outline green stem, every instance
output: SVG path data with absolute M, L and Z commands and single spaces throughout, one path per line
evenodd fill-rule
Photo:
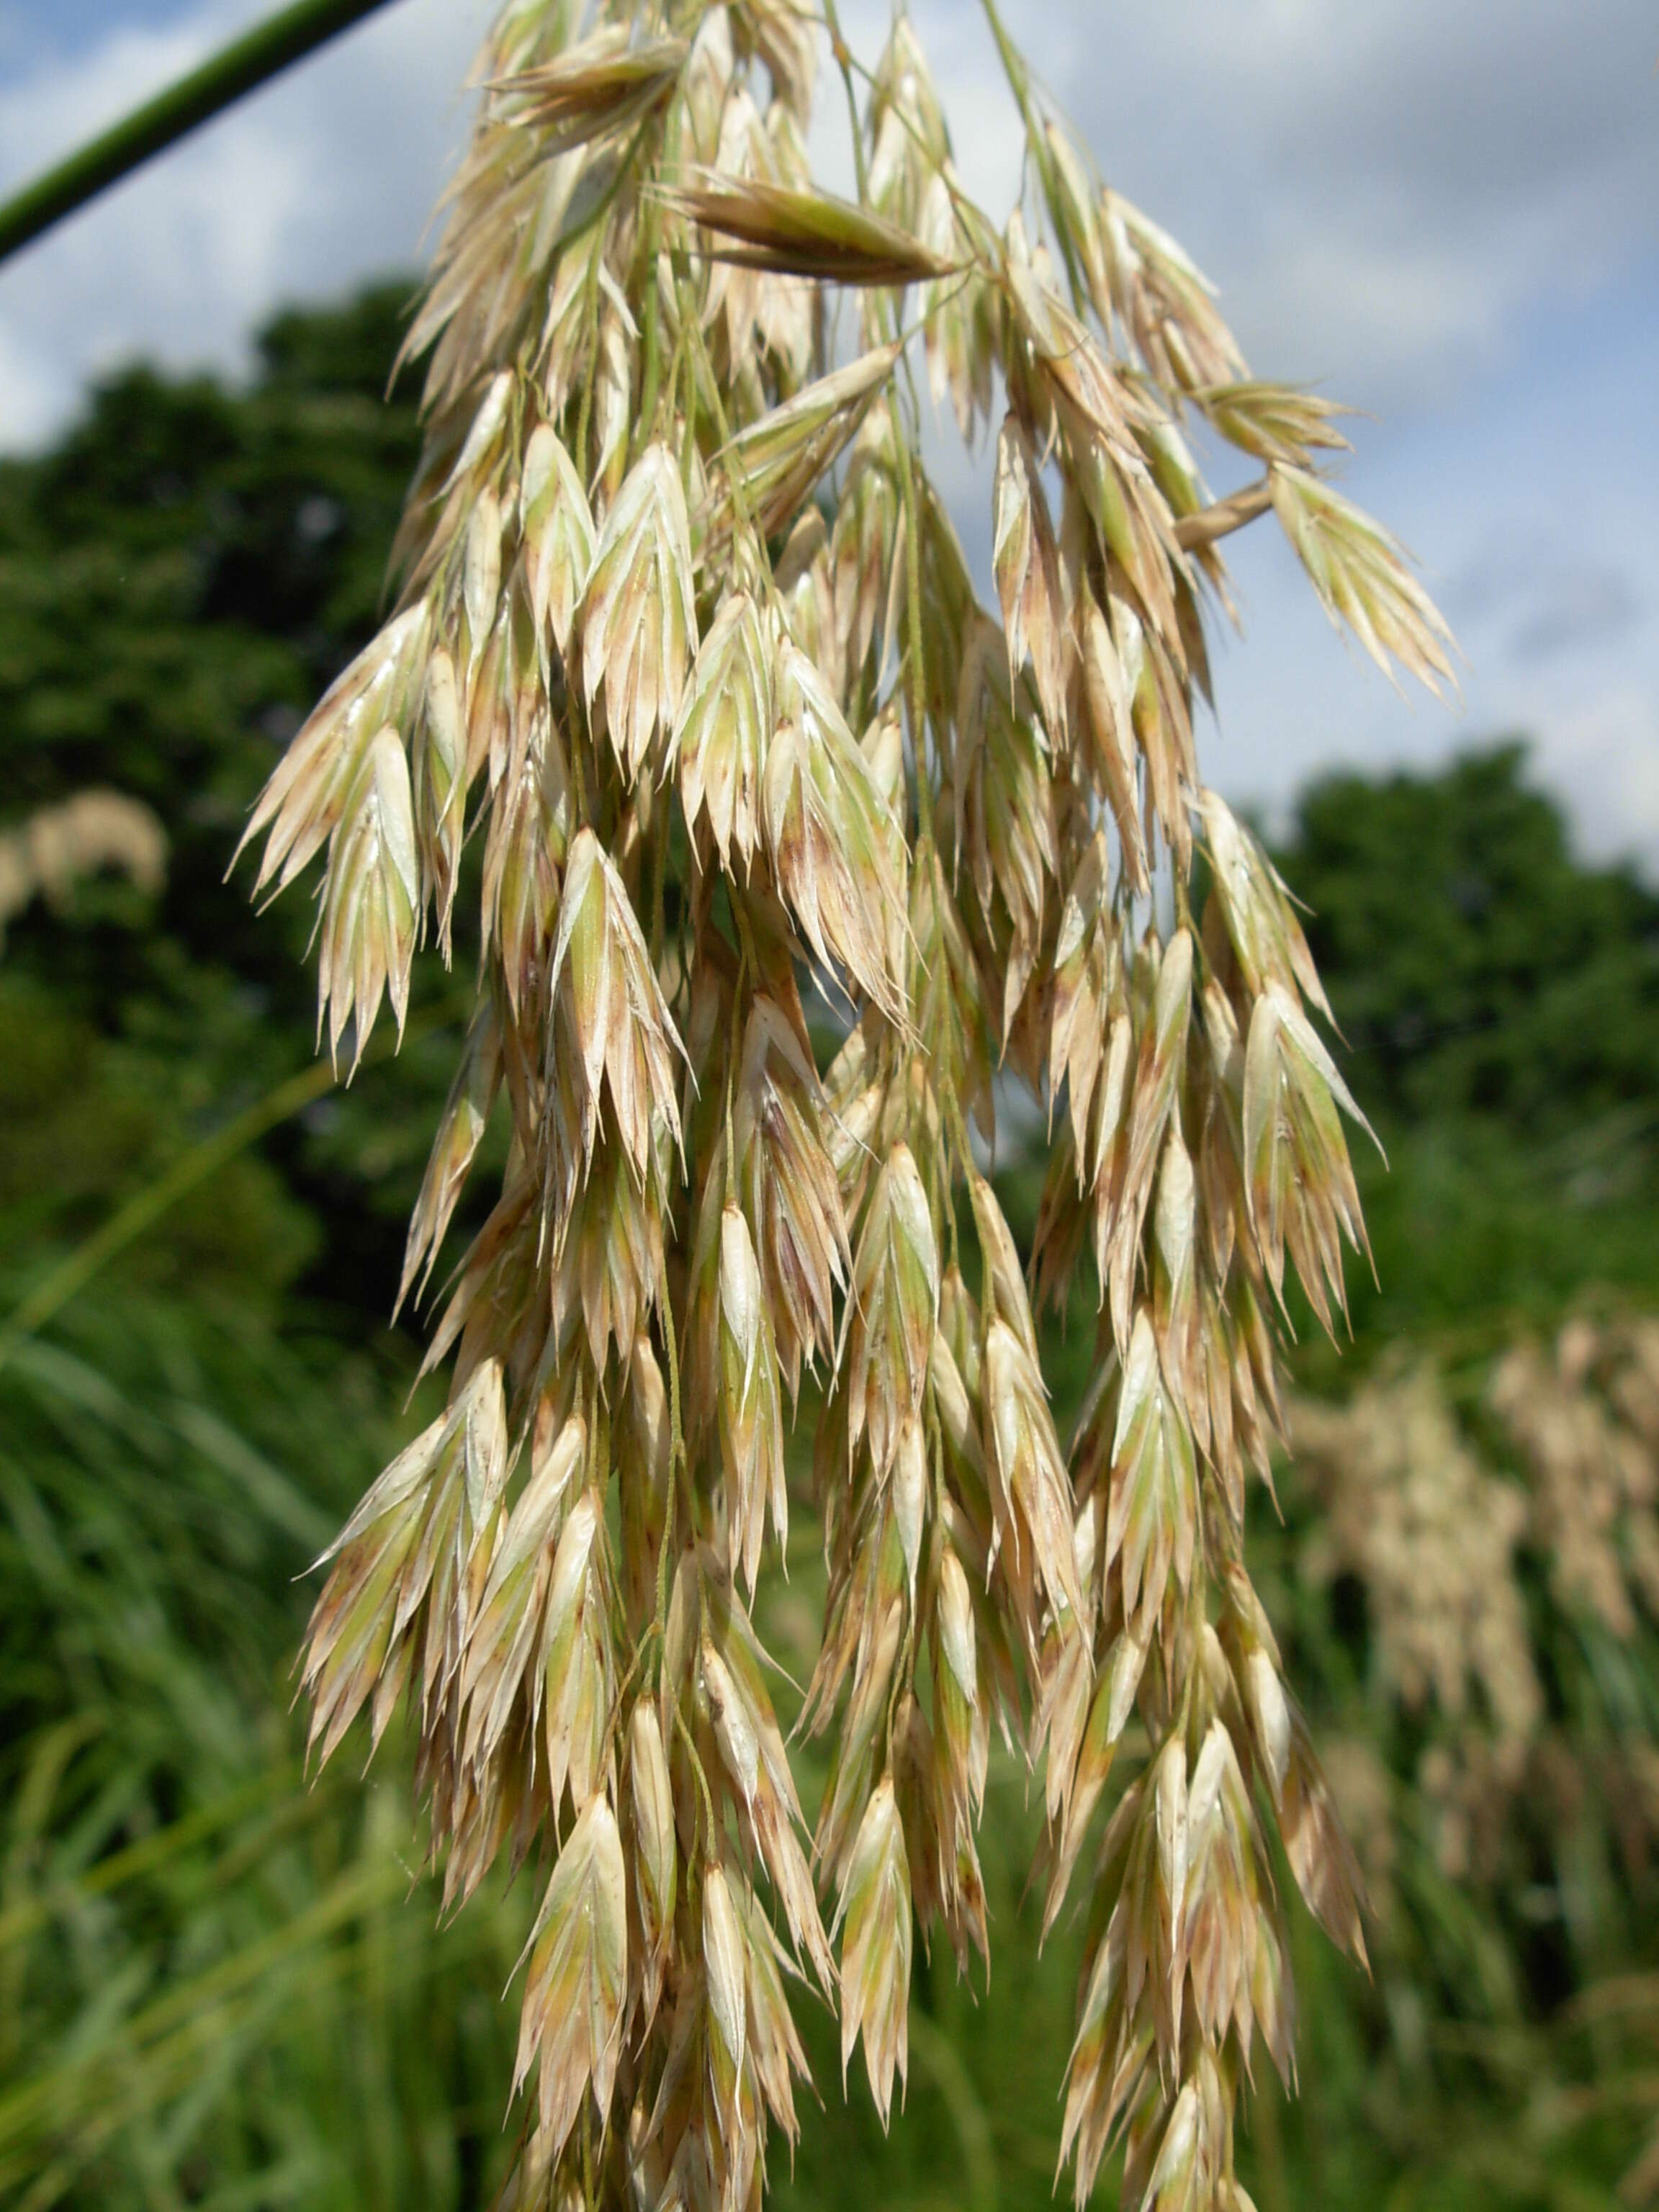
M 919 866 L 930 856 L 934 842 L 934 793 L 927 757 L 927 705 L 922 613 L 921 599 L 921 508 L 915 455 L 908 439 L 902 441 L 907 617 L 907 644 L 905 658 L 917 793 Z
M 842 30 L 835 0 L 823 0 L 823 18 L 830 37 L 833 55 L 842 76 L 848 109 L 857 194 L 860 205 L 868 205 L 867 167 L 853 75 L 854 58 Z
M 999 53 L 999 58 L 1025 125 L 1029 139 L 1034 147 L 1038 136 L 1037 118 L 1031 98 L 1029 70 L 1006 29 L 994 0 L 981 0 L 981 6 Z
M 0 207 L 0 261 L 6 259 L 158 154 L 386 3 L 386 0 L 295 0 L 294 3 L 256 27 L 33 182 Z
M 1076 273 L 1054 172 L 1053 157 L 1042 132 L 1041 120 L 1033 98 L 1030 68 L 1008 34 L 994 0 L 981 0 L 981 6 L 994 41 L 1005 74 L 1024 122 L 1029 151 L 1035 164 L 1054 237 L 1075 285 Z
M 657 1571 L 653 1630 L 659 1642 L 659 1680 L 660 1683 L 670 1596 L 671 1565 L 678 1530 L 678 1521 L 683 1474 L 690 1486 L 686 1449 L 682 1423 L 678 1344 L 665 1261 L 659 1266 L 658 1292 L 660 1321 L 668 1367 L 671 1437 L 668 1485 Z M 694 1535 L 688 1501 L 687 1534 Z
M 177 1201 L 269 1132 L 336 1086 L 337 1077 L 329 1060 L 320 1060 L 295 1075 L 182 1156 L 169 1170 L 139 1192 L 48 1273 L 0 1324 L 0 1369 L 110 1261 L 139 1237 Z M 431 1024 L 425 1019 L 407 1025 L 404 1039 L 425 1031 Z
M 696 1741 L 677 1696 L 673 1704 L 673 1717 L 678 1730 L 684 1740 L 692 1766 L 699 1793 L 704 1825 L 707 1855 L 712 1860 L 718 1857 L 718 1843 L 720 1832 L 716 1822 L 709 1784 Z

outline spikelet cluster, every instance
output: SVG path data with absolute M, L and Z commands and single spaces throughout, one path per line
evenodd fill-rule
M 281 889 L 322 855 L 321 1014 L 332 1048 L 355 1058 L 385 1000 L 401 1023 L 422 933 L 447 950 L 469 840 L 482 884 L 479 1002 L 411 1228 L 405 1283 L 425 1282 L 497 1102 L 512 1126 L 502 1190 L 453 1275 L 428 1356 L 452 1373 L 449 1409 L 382 1477 L 332 1551 L 305 1662 L 319 1747 L 408 1701 L 448 1898 L 533 1857 L 546 1887 L 525 1964 L 519 2063 L 530 2115 L 507 2203 L 752 2206 L 762 2195 L 769 2123 L 793 2138 L 803 2057 L 786 1986 L 804 1978 L 833 2003 L 884 2121 L 905 2075 L 910 1960 L 940 1933 L 964 1964 L 988 1940 L 975 1837 L 994 1728 L 1046 1771 L 1048 1918 L 1080 1880 L 1091 1926 L 1062 2125 L 1080 2200 L 1121 2137 L 1132 2206 L 1233 2205 L 1233 2104 L 1260 2045 L 1290 2075 L 1292 2001 L 1271 1830 L 1316 1913 L 1360 1951 L 1356 1873 L 1242 1558 L 1245 1486 L 1279 1436 L 1278 1317 L 1291 1268 L 1325 1322 L 1340 1311 L 1344 1244 L 1363 1237 L 1341 1115 L 1355 1110 L 1310 1016 L 1326 1010 L 1291 899 L 1253 837 L 1200 779 L 1193 730 L 1225 532 L 1273 508 L 1327 605 L 1372 653 L 1443 679 L 1445 633 L 1391 540 L 1324 483 L 1334 410 L 1249 377 L 1205 280 L 1165 234 L 1109 189 L 1008 52 L 1036 188 L 1000 228 L 965 198 L 924 52 L 902 12 L 864 85 L 837 34 L 858 137 L 856 203 L 817 190 L 805 154 L 823 27 L 802 0 L 647 6 L 510 0 L 482 57 L 480 106 L 410 352 L 427 355 L 427 447 L 399 539 L 400 607 L 302 728 L 255 812 L 261 889 Z M 808 1391 L 829 1601 L 803 1724 L 827 1738 L 828 1784 L 808 1826 L 750 1612 L 757 1576 L 792 1512 L 786 1440 Z M 994 605 L 984 605 L 921 454 L 915 367 L 969 440 L 994 439 Z M 1001 1079 L 1036 1094 L 1056 1139 L 1029 1276 L 981 1164 Z M 1099 1290 L 1098 1379 L 1075 1439 L 1055 1433 L 1034 1312 L 1079 1269 Z M 1185 436 L 1195 421 L 1264 463 L 1244 500 L 1207 504 Z M 830 1009 L 840 1042 L 821 1067 L 808 1012 Z
M 1626 1846 L 1659 1832 L 1659 1792 L 1650 1737 L 1613 1692 L 1602 1721 L 1563 1718 L 1551 1657 L 1558 1637 L 1625 1647 L 1659 1619 L 1659 1323 L 1646 1316 L 1579 1316 L 1566 1322 L 1548 1346 L 1522 1337 L 1501 1350 L 1473 1403 L 1427 1359 L 1380 1373 L 1341 1405 L 1293 1401 L 1289 1430 L 1297 1471 L 1325 1511 L 1317 1532 L 1298 1552 L 1299 1572 L 1316 1586 L 1352 1575 L 1364 1589 L 1373 1682 L 1406 1717 L 1416 1790 L 1439 1869 L 1452 1881 L 1490 1882 L 1516 1863 L 1517 1838 L 1539 1817 L 1571 1835 L 1593 1790 L 1613 1804 Z M 1392 1850 L 1386 1779 L 1354 1745 L 1335 1767 L 1338 1792 L 1366 1861 Z M 1615 1678 L 1591 1672 L 1597 1695 Z

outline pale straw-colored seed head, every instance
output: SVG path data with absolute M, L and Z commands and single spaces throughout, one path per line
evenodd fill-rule
M 448 957 L 476 880 L 480 992 L 410 1230 L 402 1291 L 426 1285 L 496 1115 L 507 1129 L 504 1186 L 456 1269 L 427 1364 L 454 1364 L 451 1406 L 380 1477 L 331 1553 L 304 1662 L 314 1746 L 327 1756 L 360 1709 L 377 1737 L 407 1691 L 447 1901 L 464 1900 L 496 1862 L 552 1861 L 527 1957 L 517 2077 L 538 2087 L 505 2206 L 567 2209 L 591 2198 L 755 2212 L 772 2121 L 793 2139 L 804 2058 L 787 1987 L 799 1969 L 835 2003 L 884 2123 L 905 2068 L 914 1936 L 942 1928 L 961 1964 L 990 1936 L 975 1838 L 994 1725 L 1043 1761 L 1045 1922 L 1087 1865 L 1094 1899 L 1060 2134 L 1082 2199 L 1121 2141 L 1126 2206 L 1237 2212 L 1232 2104 L 1259 2038 L 1288 2079 L 1294 2008 L 1267 1832 L 1339 1940 L 1361 1947 L 1358 1875 L 1243 1562 L 1248 1472 L 1267 1477 L 1285 1422 L 1276 1370 L 1288 1266 L 1328 1324 L 1343 1304 L 1343 1244 L 1364 1242 L 1320 984 L 1287 887 L 1200 773 L 1194 732 L 1228 532 L 1275 511 L 1325 605 L 1382 662 L 1447 680 L 1451 641 L 1397 545 L 1314 470 L 1341 442 L 1334 404 L 1252 379 L 1206 280 L 1175 241 L 1115 191 L 1008 49 L 1033 191 L 1005 223 L 969 199 L 916 24 L 901 9 L 871 76 L 850 202 L 820 189 L 808 153 L 822 21 L 802 0 L 732 0 L 669 37 L 603 0 L 508 0 L 479 61 L 480 104 L 406 353 L 428 355 L 425 450 L 395 549 L 402 603 L 305 723 L 253 811 L 260 892 L 284 889 L 325 850 L 319 980 L 331 1046 L 360 1051 L 385 998 L 402 1024 L 425 929 Z M 811 1843 L 745 1601 L 799 1515 L 783 1426 L 807 1368 L 823 1387 L 811 1456 L 828 1595 L 802 1726 L 830 1741 Z M 1579 1386 L 1511 1368 L 1493 1407 L 1538 1476 L 1577 1595 L 1612 1619 L 1607 1538 L 1570 1521 L 1568 1469 L 1586 1470 L 1636 1559 L 1646 1513 L 1623 1476 L 1634 1414 L 1563 1410 Z M 1003 397 L 991 479 L 992 611 L 931 473 L 910 372 L 913 338 L 967 439 Z M 975 1152 L 1023 1084 L 1053 1139 L 1029 1269 Z M 1044 1300 L 1097 1309 L 1097 1376 L 1069 1451 L 1055 1434 L 1028 1277 Z M 1259 481 L 1210 501 L 1199 441 L 1215 434 L 1262 465 Z M 846 1037 L 819 1074 L 813 985 L 845 1001 Z M 1385 1617 L 1402 1680 L 1429 1666 L 1402 1602 Z

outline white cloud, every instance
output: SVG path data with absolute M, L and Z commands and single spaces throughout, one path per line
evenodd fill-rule
M 1659 40 L 1649 0 L 1608 0 L 1569 8 L 1547 0 L 1197 0 L 1115 12 L 1108 47 L 1097 9 L 1080 4 L 1028 10 L 1024 35 L 1122 188 L 1154 208 L 1222 281 L 1248 349 L 1274 373 L 1328 374 L 1359 403 L 1389 410 L 1443 392 L 1449 379 L 1498 344 L 1510 319 L 1533 302 L 1593 289 L 1659 242 L 1659 97 L 1651 72 Z
M 1650 0 L 1564 8 L 1553 0 L 1171 0 L 1102 17 L 1099 0 L 1035 0 L 1018 13 L 1018 33 L 1116 180 L 1184 238 L 1220 281 L 1249 349 L 1272 372 L 1328 377 L 1359 403 L 1389 411 L 1442 396 L 1495 350 L 1529 303 L 1594 289 L 1659 245 L 1659 109 Z M 410 257 L 455 136 L 459 70 L 487 12 L 484 0 L 406 0 L 136 179 L 0 278 L 0 356 L 21 369 L 3 434 L 37 435 L 90 365 L 137 349 L 225 359 L 276 292 L 323 289 Z M 188 64 L 260 8 L 257 0 L 210 0 L 161 27 L 116 29 L 72 58 L 17 63 L 0 86 L 0 175 L 25 174 Z M 1018 141 L 988 33 L 973 0 L 918 0 L 917 18 L 949 100 L 963 172 L 994 211 L 1004 208 L 1018 177 Z M 886 0 L 859 0 L 847 13 L 860 49 L 873 53 L 886 22 Z M 830 82 L 827 144 L 840 121 Z
M 1659 871 L 1659 685 L 1631 681 L 1618 682 L 1546 721 L 1534 756 L 1539 780 L 1568 800 L 1581 849 L 1600 860 L 1635 858 L 1652 874 Z
M 1218 281 L 1248 350 L 1267 372 L 1316 378 L 1383 418 L 1358 425 L 1352 488 L 1424 554 L 1433 587 L 1450 592 L 1471 657 L 1468 714 L 1400 701 L 1331 634 L 1271 529 L 1249 533 L 1236 557 L 1250 637 L 1218 657 L 1223 724 L 1206 757 L 1224 789 L 1275 805 L 1322 763 L 1429 763 L 1490 729 L 1538 731 L 1540 768 L 1599 852 L 1634 845 L 1659 863 L 1659 538 L 1643 488 L 1659 448 L 1647 399 L 1659 362 L 1650 310 L 1659 258 L 1659 43 L 1650 0 L 1174 0 L 1103 13 L 1101 0 L 1033 0 L 1008 14 L 1041 72 L 1084 130 L 1109 177 L 1182 238 Z M 0 445 L 38 441 L 60 424 L 88 374 L 138 352 L 176 364 L 241 362 L 251 328 L 284 298 L 320 296 L 411 261 L 465 118 L 457 87 L 490 0 L 404 0 L 136 178 L 0 274 Z M 113 30 L 67 58 L 0 45 L 0 180 L 31 173 L 264 10 L 264 0 L 191 0 L 164 25 Z M 1018 190 L 1021 140 L 975 0 L 911 0 L 945 95 L 965 181 L 994 212 Z M 1628 291 L 1649 335 L 1626 349 L 1574 342 L 1578 322 Z M 836 181 L 848 175 L 840 88 L 827 76 L 814 149 Z M 984 535 L 982 477 L 957 461 L 944 465 L 971 544 Z M 842 0 L 854 46 L 872 60 L 884 33 L 889 0 Z M 1468 576 L 1488 578 L 1486 600 L 1459 594 Z
M 489 10 L 481 0 L 406 0 L 131 178 L 0 271 L 0 438 L 13 447 L 36 442 L 60 424 L 88 376 L 138 353 L 176 365 L 240 363 L 251 328 L 285 297 L 325 295 L 378 271 L 414 264 L 422 227 L 465 126 L 459 84 Z M 249 14 L 246 4 L 204 7 L 165 27 L 118 29 L 76 58 L 52 58 L 0 90 L 0 142 L 9 180 L 33 173 L 201 59 Z

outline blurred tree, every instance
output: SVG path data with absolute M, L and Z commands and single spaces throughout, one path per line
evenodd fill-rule
M 1470 1114 L 1495 1116 L 1522 1134 L 1547 1138 L 1635 1105 L 1650 1120 L 1659 1088 L 1659 896 L 1628 867 L 1591 868 L 1575 858 L 1559 809 L 1524 781 L 1526 745 L 1513 739 L 1457 760 L 1440 773 L 1369 779 L 1351 773 L 1322 778 L 1302 796 L 1279 863 L 1311 911 L 1307 932 L 1369 1108 L 1397 1121 Z
M 102 785 L 144 800 L 168 839 L 167 880 L 159 899 L 107 876 L 79 887 L 65 916 L 33 909 L 12 925 L 0 985 L 0 1115 L 13 1133 L 6 1181 L 58 1194 L 57 1225 L 72 1233 L 215 1121 L 227 1119 L 306 1062 L 313 1048 L 315 1014 L 298 957 L 311 925 L 301 907 L 261 921 L 223 878 L 252 800 L 307 705 L 376 627 L 388 547 L 417 447 L 413 398 L 386 386 L 410 288 L 391 281 L 338 307 L 283 313 L 258 340 L 256 373 L 245 389 L 133 367 L 97 388 L 81 422 L 47 454 L 0 463 L 0 749 L 9 817 Z M 207 1194 L 193 1209 L 207 1245 L 273 1238 L 264 1261 L 274 1288 L 295 1277 L 373 1328 L 390 1315 L 404 1234 L 435 1103 L 447 1089 L 448 1047 L 417 1030 L 393 1079 L 380 1069 L 267 1140 L 264 1162 L 237 1168 L 238 1202 Z M 416 988 L 435 1023 L 447 1018 L 447 977 L 432 960 Z M 175 1241 L 173 1249 L 192 1265 L 207 1255 Z
M 1349 772 L 1321 779 L 1303 795 L 1276 861 L 1309 912 L 1308 935 L 1347 1048 L 1338 1059 L 1388 1151 L 1388 1165 L 1362 1149 L 1355 1155 L 1378 1276 L 1351 1269 L 1355 1327 L 1363 1354 L 1426 1325 L 1486 1328 L 1493 1317 L 1548 1318 L 1594 1281 L 1659 1295 L 1659 1258 L 1650 1228 L 1659 1192 L 1659 897 L 1631 866 L 1593 867 L 1577 859 L 1559 808 L 1525 781 L 1526 747 L 1513 740 L 1461 757 L 1439 772 L 1368 779 Z M 1321 1347 L 1310 1347 L 1318 1373 L 1334 1372 Z

